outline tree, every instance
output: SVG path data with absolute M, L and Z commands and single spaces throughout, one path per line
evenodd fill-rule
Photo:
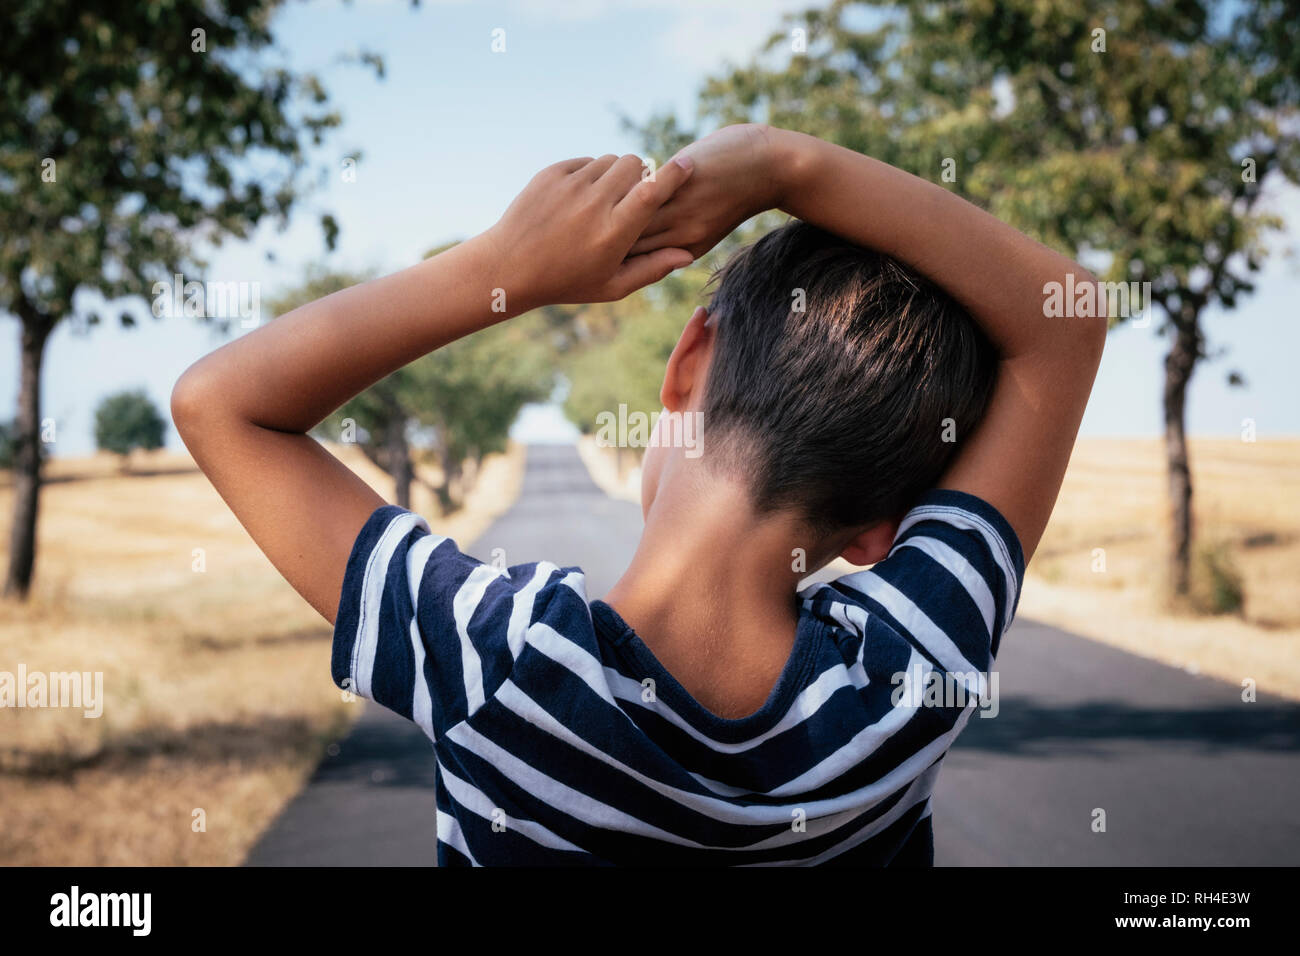
M 944 184 L 1048 244 L 1070 251 L 1107 281 L 1147 289 L 1170 347 L 1164 363 L 1163 405 L 1172 531 L 1168 580 L 1175 595 L 1187 595 L 1190 579 L 1192 492 L 1185 428 L 1186 389 L 1199 362 L 1209 355 L 1201 320 L 1208 308 L 1233 309 L 1266 255 L 1266 237 L 1282 223 L 1259 203 L 1265 178 L 1300 182 L 1300 7 L 1292 0 L 1232 3 L 1185 0 L 1138 2 L 1011 0 L 1002 3 L 904 2 L 871 4 L 838 1 L 788 19 L 753 62 L 708 80 L 700 93 L 700 122 L 761 121 L 818 135 Z M 657 117 L 643 129 L 648 136 L 682 137 L 683 132 Z M 1132 321 L 1135 310 L 1111 316 L 1113 322 Z
M 586 305 L 576 310 L 571 322 L 576 342 L 564 369 L 570 384 L 564 405 L 566 415 L 586 435 L 597 429 L 597 416 L 607 412 L 617 413 L 619 405 L 626 405 L 629 412 L 655 413 L 661 410 L 660 392 L 667 361 L 696 303 L 703 301 L 698 294 L 710 275 L 707 268 L 697 266 L 676 272 L 658 283 L 617 302 Z
M 115 393 L 102 400 L 95 412 L 95 440 L 98 448 L 122 456 L 124 470 L 131 452 L 137 449 L 152 450 L 162 448 L 166 427 L 166 420 L 143 389 Z
M 555 319 L 537 312 L 482 331 L 452 343 L 399 369 L 343 405 L 324 423 L 319 433 L 355 445 L 394 480 L 396 504 L 410 508 L 412 484 L 420 479 L 416 466 L 421 458 L 430 458 L 438 465 L 439 481 L 429 484 L 445 512 L 457 508 L 464 477 L 487 455 L 504 449 L 510 427 L 524 404 L 548 398 L 554 382 L 552 345 L 547 334 Z M 271 307 L 276 315 L 364 280 L 364 276 L 318 270 L 311 271 L 303 285 L 276 298 Z
M 511 425 L 525 404 L 547 400 L 555 386 L 554 353 L 542 337 L 546 324 L 541 314 L 532 314 L 481 331 L 439 349 L 408 367 L 414 391 L 418 397 L 417 426 L 427 430 L 428 452 L 438 465 L 441 479 L 433 488 L 444 511 L 459 507 L 461 482 L 469 466 L 475 469 L 486 455 L 504 450 Z
M 12 468 L 15 460 L 15 429 L 12 422 L 0 421 L 0 468 L 7 469 Z
M 63 0 L 17 0 L 7 4 L 0 39 L 0 311 L 18 319 L 21 340 L 13 518 L 5 594 L 26 596 L 32 579 L 40 485 L 41 415 L 39 384 L 44 347 L 56 325 L 74 315 L 85 329 L 99 323 L 98 310 L 74 312 L 77 295 L 102 302 L 157 294 L 155 282 L 170 283 L 175 274 L 194 276 L 203 267 L 196 251 L 227 237 L 246 238 L 264 218 L 284 221 L 302 194 L 307 152 L 339 121 L 318 78 L 267 62 L 276 45 L 268 24 L 279 0 L 172 0 L 168 4 L 132 0 L 103 6 Z M 321 217 L 329 243 L 337 230 L 331 217 Z M 130 326 L 133 315 L 123 310 L 119 321 Z
M 601 431 L 605 416 L 613 415 L 616 421 L 636 422 L 644 414 L 650 422 L 662 409 L 660 393 L 667 362 L 693 309 L 706 301 L 701 293 L 711 273 L 707 265 L 699 264 L 676 273 L 617 302 L 577 306 L 568 324 L 568 354 L 564 366 L 568 387 L 563 411 L 584 435 Z M 615 446 L 616 467 L 622 472 L 625 453 L 630 450 L 636 460 L 644 454 L 644 447 L 637 444 L 637 434 L 629 430 L 627 447 L 621 442 Z M 626 407 L 626 419 L 620 411 L 620 406 Z

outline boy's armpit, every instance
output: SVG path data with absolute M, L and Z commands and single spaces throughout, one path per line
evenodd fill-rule
M 942 667 L 953 673 L 986 672 L 1015 613 L 1024 573 L 1024 558 L 1018 537 L 1006 519 L 986 501 L 965 492 L 941 489 L 928 492 L 904 518 L 888 557 L 868 570 L 845 576 L 836 582 L 862 595 L 868 611 L 883 618 L 893 628 L 906 636 Z

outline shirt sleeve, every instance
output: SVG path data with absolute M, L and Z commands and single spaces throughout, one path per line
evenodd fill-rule
M 423 517 L 389 504 L 374 511 L 360 532 L 348 560 L 334 629 L 331 670 L 337 686 L 377 702 L 418 724 L 433 740 L 484 704 L 508 676 L 539 606 L 545 603 L 545 587 L 563 571 L 546 562 L 501 569 L 460 552 L 453 540 L 432 533 Z
M 902 521 L 888 557 L 869 570 L 839 579 L 847 585 L 865 591 L 869 610 L 884 616 L 895 629 L 905 634 L 933 661 L 948 672 L 988 671 L 1017 606 L 1024 573 L 1023 551 L 1014 530 L 994 507 L 978 497 L 956 490 L 935 490 L 924 495 Z

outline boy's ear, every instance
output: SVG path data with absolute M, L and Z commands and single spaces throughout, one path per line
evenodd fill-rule
M 708 325 L 709 313 L 704 307 L 697 307 L 685 327 L 668 361 L 660 396 L 663 407 L 668 411 L 679 411 L 691 406 L 692 395 L 703 385 L 712 349 L 714 331 L 712 326 Z
M 841 552 L 841 557 L 853 565 L 860 566 L 870 565 L 878 562 L 887 556 L 898 531 L 902 518 L 892 518 L 880 521 L 858 534 Z

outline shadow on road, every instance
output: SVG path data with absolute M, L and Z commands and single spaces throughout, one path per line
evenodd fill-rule
M 1276 752 L 1300 750 L 1300 706 L 1262 703 L 1188 709 L 1151 708 L 1120 702 L 1094 702 L 1066 707 L 1033 697 L 1005 697 L 1001 702 L 1001 712 L 993 719 L 972 717 L 960 741 L 961 750 L 984 750 L 1023 755 L 1078 753 L 1101 754 L 1114 743 L 1139 741 L 1155 745 L 1185 745 L 1209 754 L 1224 749 Z

